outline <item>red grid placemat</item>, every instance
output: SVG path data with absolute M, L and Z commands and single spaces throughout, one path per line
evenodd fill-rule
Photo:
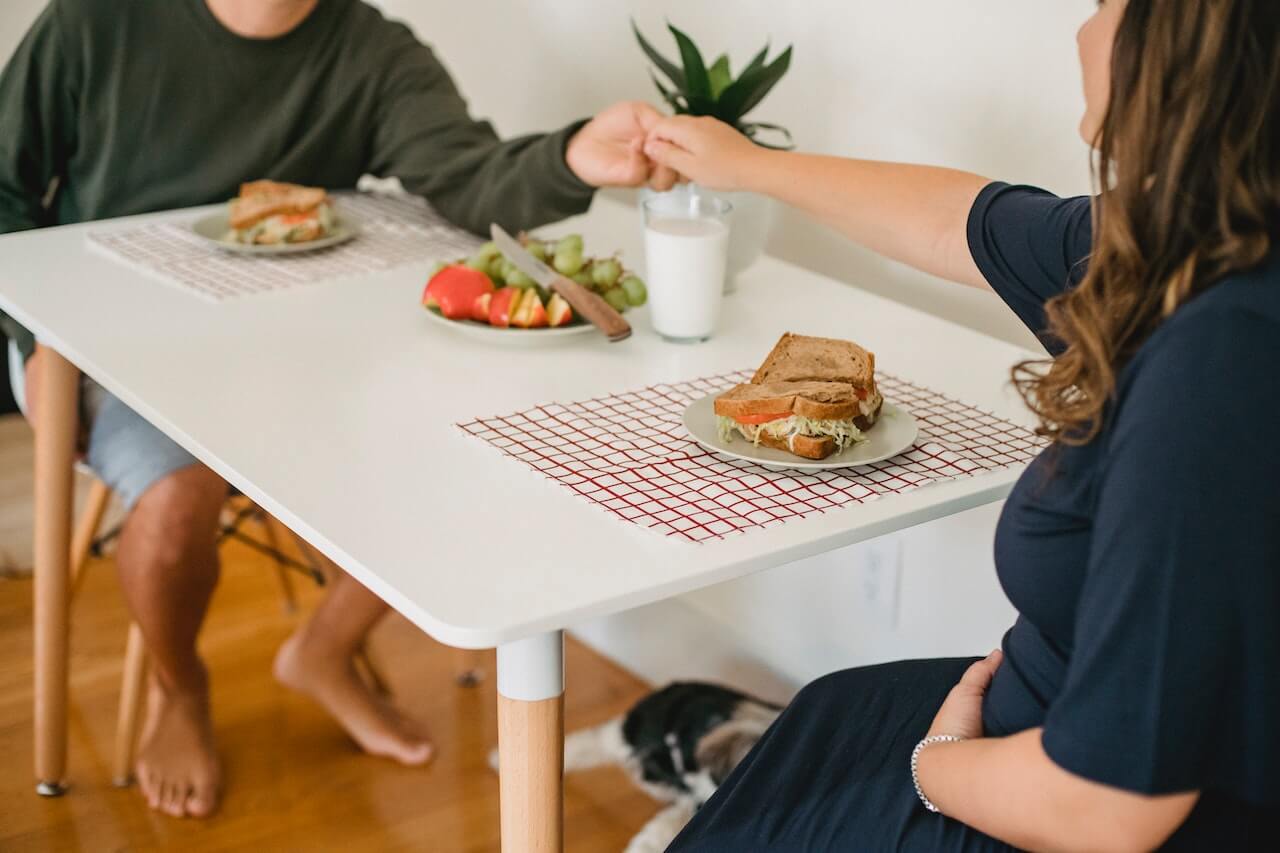
M 480 418 L 457 426 L 568 488 L 621 519 L 696 543 L 910 490 L 932 482 L 949 480 L 1029 462 L 1045 444 L 1033 431 L 913 383 L 882 373 L 877 378 L 884 397 L 915 416 L 921 429 L 915 445 L 898 457 L 865 466 L 816 472 L 776 471 L 707 451 L 686 435 L 681 413 L 692 401 L 750 379 L 754 371 L 739 372 L 648 388 L 570 404 L 548 404 L 510 415 Z

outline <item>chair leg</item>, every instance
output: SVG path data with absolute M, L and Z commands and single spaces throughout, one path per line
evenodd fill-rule
M 132 783 L 134 761 L 141 720 L 141 711 L 147 671 L 147 660 L 144 639 L 137 623 L 131 623 L 128 634 L 114 748 L 112 775 L 113 784 L 118 787 L 125 787 Z
M 280 586 L 284 609 L 285 613 L 291 615 L 297 612 L 298 606 L 297 595 L 288 566 L 278 558 L 275 561 L 275 569 Z M 275 521 L 270 514 L 258 507 L 258 520 L 268 547 L 276 554 L 280 553 L 280 543 Z
M 74 600 L 83 579 L 83 569 L 94 540 L 97 534 L 112 495 L 110 488 L 103 481 L 95 479 L 93 483 L 83 511 L 76 524 L 72 540 L 70 556 L 71 588 L 70 596 Z

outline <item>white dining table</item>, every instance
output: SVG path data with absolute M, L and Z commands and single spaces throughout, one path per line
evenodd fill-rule
M 419 264 L 212 303 L 91 251 L 86 234 L 149 222 L 195 220 L 209 207 L 0 236 L 0 307 L 35 332 L 46 355 L 37 428 L 36 617 L 36 777 L 42 792 L 63 791 L 66 755 L 68 542 L 79 371 L 96 380 L 435 639 L 458 648 L 497 648 L 503 850 L 556 850 L 562 847 L 563 632 L 584 620 L 648 604 L 1003 499 L 1020 472 L 1018 467 L 952 480 L 713 541 L 692 543 L 619 521 L 455 427 L 470 419 L 754 367 L 784 331 L 855 339 L 876 353 L 878 367 L 1005 418 L 1030 423 L 1007 382 L 1009 370 L 1027 351 L 842 282 L 766 256 L 739 277 L 737 292 L 726 298 L 719 334 L 700 346 L 666 343 L 651 330 L 644 308 L 628 314 L 636 334 L 618 344 L 591 333 L 538 349 L 491 345 L 433 324 L 418 303 L 429 265 Z M 600 197 L 588 215 L 542 229 L 548 235 L 582 232 L 592 254 L 620 250 L 633 265 L 642 259 L 640 222 L 635 208 Z

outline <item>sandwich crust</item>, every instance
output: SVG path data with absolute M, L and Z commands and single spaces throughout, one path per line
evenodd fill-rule
M 309 213 L 328 199 L 325 189 L 306 187 L 269 181 L 256 181 L 241 185 L 241 195 L 229 203 L 229 225 L 235 229 L 249 228 L 268 217 L 278 215 L 293 215 Z
M 852 386 L 841 382 L 780 382 L 738 385 L 716 399 L 714 403 L 715 414 L 733 418 L 769 414 L 794 414 L 817 420 L 847 420 L 859 415 L 859 401 Z
M 875 355 L 850 341 L 798 335 L 788 332 L 781 337 L 751 380 L 754 385 L 778 381 L 818 381 L 847 383 L 858 388 L 874 388 Z

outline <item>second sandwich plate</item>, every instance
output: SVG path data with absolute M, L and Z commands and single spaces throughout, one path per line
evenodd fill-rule
M 781 450 L 756 445 L 738 434 L 730 443 L 720 439 L 713 402 L 721 393 L 715 393 L 699 399 L 688 406 L 683 413 L 683 422 L 691 437 L 705 448 L 719 454 L 756 463 L 773 470 L 820 471 L 866 465 L 892 458 L 912 447 L 918 435 L 918 425 L 914 417 L 886 400 L 876 425 L 865 433 L 867 439 L 822 460 L 808 460 Z

